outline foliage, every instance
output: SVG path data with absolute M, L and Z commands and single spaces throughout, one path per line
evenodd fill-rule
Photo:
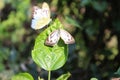
M 60 23 L 58 19 L 56 19 L 54 23 L 44 31 L 41 33 L 39 35 L 36 39 L 35 43 L 34 48 L 32 51 L 32 57 L 33 59 L 36 63 L 37 64 L 44 69 L 49 71 L 58 69 L 58 68 L 62 67 L 65 62 L 66 62 L 68 53 L 67 52 L 67 45 L 65 45 L 63 41 L 61 41 L 56 45 L 52 47 L 48 46 L 47 46 L 44 44 L 46 39 L 47 39 L 47 36 L 52 32 L 55 30 L 61 28 L 59 27 L 63 27 L 61 23 Z
M 21 73 L 17 74 L 17 75 L 12 77 L 12 80 L 34 80 L 32 76 L 28 73 Z
M 120 46 L 119 42 L 120 38 L 119 34 L 119 29 L 118 27 L 120 19 L 117 17 L 120 16 L 120 9 L 118 9 L 119 5 L 119 1 L 112 1 L 102 0 L 104 1 L 96 0 L 79 0 L 81 1 L 76 0 L 72 1 L 67 0 L 65 1 L 56 1 L 56 4 L 58 4 L 57 9 L 59 9 L 60 10 L 58 12 L 60 16 L 63 16 L 61 20 L 66 26 L 66 29 L 70 30 L 69 29 L 69 28 L 73 29 L 73 34 L 76 39 L 76 46 L 75 53 L 73 50 L 72 54 L 70 50 L 71 56 L 74 52 L 77 57 L 74 58 L 73 56 L 68 58 L 68 61 L 70 58 L 71 62 L 66 65 L 65 68 L 66 69 L 74 73 L 76 67 L 77 69 L 76 73 L 80 72 L 79 74 L 81 73 L 82 76 L 82 74 L 86 77 L 81 76 L 77 75 L 80 77 L 73 79 L 80 80 L 86 80 L 91 79 L 87 77 L 89 76 L 91 77 L 93 76 L 99 79 L 110 79 L 111 75 L 116 71 L 119 66 L 119 60 Z M 66 21 L 67 23 L 68 21 L 68 24 L 63 20 L 65 17 Z M 72 64 L 73 66 L 75 61 L 76 65 L 76 66 L 73 67 Z M 72 69 L 70 66 L 68 69 L 67 65 L 72 66 Z M 72 76 L 76 76 L 76 74 L 72 74 Z M 75 26 L 77 28 L 74 30 Z M 82 68 L 83 70 L 83 71 L 81 70 Z
M 97 80 L 99 79 L 93 78 L 89 79 L 92 80 Z
M 32 76 L 28 73 L 20 73 L 12 77 L 12 80 L 34 80 Z M 68 71 L 68 73 L 62 75 L 55 80 L 67 80 L 70 76 L 71 75 Z M 38 80 L 45 80 L 43 79 L 42 79 L 39 77 L 38 76 Z
M 4 71 L 5 71 L 9 73 L 9 69 L 14 71 L 16 72 L 20 71 L 18 69 L 21 62 L 24 58 L 25 57 L 19 58 L 21 57 L 24 52 L 25 54 L 26 47 L 28 47 L 32 39 L 29 38 L 32 38 L 32 34 L 30 37 L 29 34 L 31 34 L 31 30 L 29 29 L 26 30 L 26 28 L 30 25 L 26 25 L 26 22 L 28 22 L 30 18 L 30 10 L 29 12 L 30 4 L 30 0 L 21 1 L 19 0 L 0 0 L 0 69 L 1 73 L 0 73 L 2 76 Z M 0 77 L 1 80 L 5 80 L 4 78 Z
M 98 78 L 98 80 L 109 80 L 117 70 L 120 65 L 119 66 L 120 56 L 120 23 L 120 9 L 119 0 L 52 0 L 48 2 L 50 4 L 51 8 L 51 12 L 52 18 L 56 17 L 57 16 L 58 17 L 65 28 L 67 30 L 75 37 L 76 43 L 68 46 L 68 53 L 69 51 L 67 62 L 62 68 L 52 73 L 52 78 L 55 78 L 69 70 L 70 74 L 71 72 L 72 77 L 70 77 L 70 80 L 88 80 L 92 78 L 93 77 Z M 42 31 L 35 31 L 30 28 L 31 16 L 31 8 L 34 3 L 39 5 L 39 2 L 41 2 L 44 0 L 31 0 L 31 4 L 29 0 L 23 0 L 25 1 L 17 0 L 0 0 L 0 73 L 3 74 L 3 71 L 13 70 L 15 73 L 23 71 L 27 71 L 31 73 L 35 78 L 36 79 L 38 78 L 38 74 L 40 71 L 40 76 L 44 78 L 46 78 L 46 72 L 43 70 L 39 70 L 35 64 L 31 61 L 31 52 L 34 42 L 35 37 L 36 39 L 36 35 Z M 2 78 L 0 76 L 0 79 L 4 79 Z M 33 50 L 34 52 L 34 47 Z
M 36 39 L 34 49 L 32 51 L 32 58 L 35 62 L 37 64 L 41 67 L 49 72 L 50 72 L 50 71 L 55 70 L 63 66 L 65 63 L 67 59 L 67 45 L 64 44 L 63 41 L 59 41 L 58 44 L 52 47 L 48 46 L 45 45 L 45 40 L 47 39 L 47 35 L 51 34 L 49 33 L 52 32 L 57 29 L 63 28 L 63 27 L 59 20 L 57 18 L 54 23 L 44 31 L 41 33 L 39 35 Z M 20 80 L 18 79 L 22 80 L 20 79 L 25 80 L 33 80 L 33 78 L 27 73 L 22 73 L 20 74 L 19 74 L 15 76 L 12 77 L 12 80 Z M 70 74 L 71 73 L 66 73 L 68 74 L 65 74 L 58 78 L 57 80 L 64 80 L 62 79 L 67 80 L 69 78 Z M 48 78 L 48 80 L 50 80 L 50 73 L 49 73 Z M 40 78 L 37 79 L 41 80 Z
M 69 72 L 65 74 L 63 74 L 59 77 L 55 80 L 68 80 L 68 78 L 69 78 L 71 74 Z

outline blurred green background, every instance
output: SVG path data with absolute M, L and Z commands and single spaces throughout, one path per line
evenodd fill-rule
M 36 80 L 39 75 L 45 79 L 46 79 L 47 75 L 47 72 L 42 69 L 41 69 L 32 61 L 31 56 L 31 51 L 33 48 L 35 39 L 40 32 L 40 31 L 31 30 L 31 26 L 30 28 L 32 16 L 31 17 L 32 6 L 35 5 L 39 5 L 44 1 L 46 1 L 50 6 L 51 13 L 51 17 L 53 20 L 53 22 L 56 17 L 58 17 L 67 30 L 73 35 L 76 41 L 76 43 L 71 45 L 69 45 L 69 56 L 67 61 L 65 65 L 60 69 L 53 72 L 52 73 L 52 79 L 54 79 L 62 74 L 68 72 L 68 71 L 73 75 L 68 79 L 71 80 L 90 80 L 90 78 L 95 77 L 99 79 L 100 80 L 108 80 L 112 77 L 113 77 L 114 72 L 116 72 L 120 65 L 120 0 L 0 0 L 0 80 L 10 80 L 11 76 L 12 76 L 17 73 L 22 72 L 28 72 L 33 75 Z

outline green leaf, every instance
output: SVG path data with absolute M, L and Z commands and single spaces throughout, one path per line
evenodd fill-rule
M 83 6 L 87 5 L 91 3 L 91 0 L 81 0 L 81 4 L 80 2 L 81 6 Z
M 93 8 L 100 12 L 102 12 L 106 10 L 107 8 L 107 2 L 104 1 L 102 2 L 93 1 L 92 4 Z
M 0 10 L 2 10 L 3 9 L 5 5 L 4 0 L 0 0 Z
M 78 22 L 76 22 L 78 21 L 73 19 L 73 18 L 66 16 L 65 18 L 68 23 L 72 25 L 81 29 L 82 29 L 82 28 Z
M 5 69 L 3 64 L 1 64 L 2 62 L 0 60 L 0 71 L 1 71 Z
M 69 72 L 67 73 L 62 75 L 58 78 L 55 80 L 67 80 L 71 75 Z
M 58 68 L 62 67 L 65 63 L 67 59 L 68 54 L 67 51 L 67 45 L 65 44 L 64 43 L 61 39 L 59 40 L 58 44 L 52 47 L 46 46 L 44 43 L 49 34 L 55 30 L 61 28 L 59 27 L 63 28 L 63 27 L 59 20 L 57 18 L 54 23 L 49 27 L 41 33 L 39 35 L 36 39 L 35 42 L 34 49 L 32 51 L 32 57 L 36 64 L 37 64 L 44 69 L 49 71 L 58 69 Z
M 32 76 L 28 73 L 19 73 L 19 74 L 12 77 L 12 80 L 34 80 Z
M 120 66 L 117 71 L 112 75 L 115 77 L 120 77 Z
M 89 80 L 99 80 L 96 78 L 92 78 Z
M 38 77 L 38 80 L 45 80 L 42 78 Z

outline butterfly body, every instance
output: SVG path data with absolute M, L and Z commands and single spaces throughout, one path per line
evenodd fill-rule
M 32 28 L 36 30 L 36 29 L 40 29 L 44 27 L 45 26 L 50 23 L 51 20 L 50 15 L 50 10 L 48 4 L 44 2 L 42 6 L 42 8 L 40 8 L 36 6 L 33 7 L 33 17 L 31 25 Z
M 73 44 L 75 42 L 74 38 L 70 35 L 71 34 L 66 31 L 62 29 L 58 29 L 58 30 L 53 31 L 48 37 L 45 42 L 46 45 L 53 46 L 58 43 L 59 39 L 61 38 L 65 43 L 66 44 Z

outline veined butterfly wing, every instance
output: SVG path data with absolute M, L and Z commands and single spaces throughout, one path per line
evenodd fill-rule
M 44 17 L 50 19 L 51 21 L 50 16 L 50 10 L 49 6 L 45 1 L 42 6 L 43 14 Z
M 33 7 L 33 17 L 32 21 L 31 26 L 33 29 L 40 29 L 44 27 L 45 25 L 49 24 L 50 20 L 51 22 L 50 16 L 50 12 L 49 5 L 48 4 L 44 2 L 42 6 L 42 8 L 39 8 L 36 6 Z
M 45 45 L 52 46 L 53 46 L 58 43 L 58 42 L 60 38 L 60 31 L 58 30 L 56 30 L 52 32 L 48 37 L 45 42 Z
M 66 31 L 62 29 L 60 29 L 60 36 L 65 43 L 66 44 L 71 44 L 75 43 L 75 41 L 73 37 L 72 38 L 71 34 Z
M 42 18 L 42 15 L 39 14 L 42 14 L 42 9 L 38 8 L 40 7 L 34 6 L 33 5 L 33 10 L 32 15 L 33 19 L 38 19 Z
M 42 9 L 41 9 L 36 6 L 34 6 L 33 9 L 32 16 L 33 18 L 31 23 L 31 27 L 34 29 L 38 29 L 39 27 L 38 25 L 37 27 L 38 20 L 41 19 L 42 16 L 40 14 L 42 13 Z

